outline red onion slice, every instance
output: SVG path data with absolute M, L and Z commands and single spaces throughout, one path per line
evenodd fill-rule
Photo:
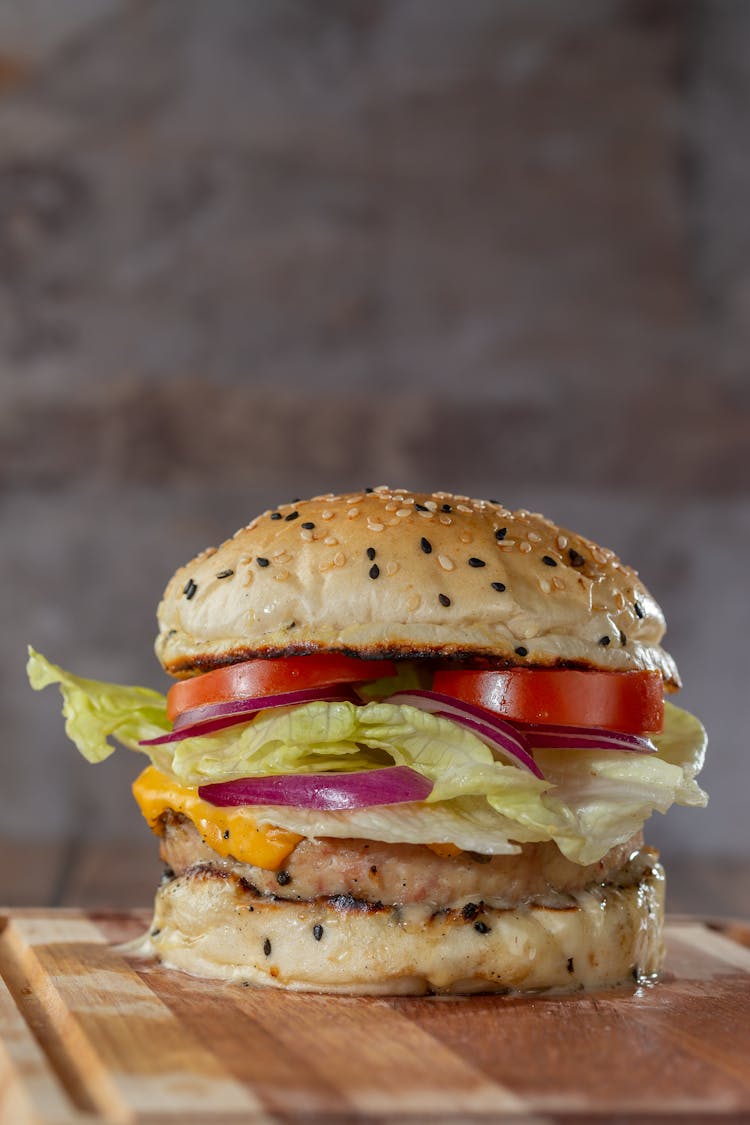
M 248 722 L 257 712 L 288 706 L 299 705 L 318 700 L 329 702 L 356 702 L 354 694 L 347 690 L 328 686 L 266 696 L 206 705 L 183 713 L 175 719 L 173 731 L 153 739 L 140 741 L 138 745 L 151 746 L 166 744 L 215 732 L 236 724 Z
M 623 732 L 614 732 L 604 728 L 525 724 L 518 724 L 519 729 L 524 735 L 531 746 L 537 748 L 586 749 L 606 750 L 643 753 L 657 753 L 657 748 L 649 738 Z
M 483 709 L 443 694 L 425 690 L 416 689 L 395 693 L 382 702 L 408 705 L 452 720 L 472 731 L 493 747 L 527 769 L 538 778 L 543 779 L 543 775 L 530 752 L 530 747 L 524 735 L 515 727 Z
M 279 806 L 292 806 L 329 811 L 424 801 L 433 789 L 432 782 L 408 766 L 394 766 L 370 770 L 342 773 L 269 775 L 201 786 L 198 793 L 201 798 L 217 806 L 264 805 Z

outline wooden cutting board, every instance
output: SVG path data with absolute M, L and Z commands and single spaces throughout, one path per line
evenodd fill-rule
M 645 1122 L 662 1115 L 750 1122 L 750 930 L 678 919 L 668 924 L 668 969 L 660 985 L 561 997 L 390 998 L 338 998 L 267 991 L 204 982 L 125 957 L 115 946 L 139 935 L 150 921 L 148 913 L 18 910 L 0 914 L 0 1125 L 53 1125 L 115 1123 L 349 1122 L 509 1121 L 567 1123 L 598 1119 Z

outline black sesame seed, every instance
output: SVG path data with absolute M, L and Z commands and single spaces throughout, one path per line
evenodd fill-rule
M 304 529 L 311 530 L 315 528 L 314 522 L 308 521 L 304 521 L 300 526 Z
M 642 607 L 638 601 L 634 601 L 634 608 L 637 618 L 644 618 L 644 611 Z
M 426 554 L 430 554 L 432 551 L 432 546 L 429 540 L 424 537 L 422 537 L 420 541 L 421 550 Z
M 198 587 L 192 578 L 190 578 L 183 589 L 183 593 L 188 600 L 192 599 L 196 592 Z
M 464 920 L 471 921 L 475 919 L 481 909 L 478 904 L 473 902 L 469 902 L 464 905 L 461 912 Z
M 372 865 L 370 868 L 370 873 L 374 875 L 375 874 L 377 874 L 378 869 L 376 865 Z
M 604 647 L 610 646 L 611 639 L 607 634 L 599 639 L 598 644 Z
M 491 931 L 491 927 L 482 921 L 478 921 L 474 923 L 474 929 L 479 933 L 484 935 Z
M 567 970 L 570 974 L 574 973 L 574 959 L 572 956 L 567 959 Z
M 524 657 L 528 655 L 528 649 L 523 646 L 519 646 L 514 649 L 514 652 L 519 656 Z
M 297 519 L 299 516 L 299 512 L 295 510 L 284 517 L 287 522 Z
M 496 582 L 491 582 L 491 588 L 498 592 L 504 592 L 506 589 L 506 585 L 503 583 L 498 581 Z
M 270 956 L 272 948 L 270 939 L 266 938 L 263 944 L 263 951 L 266 957 Z
M 542 562 L 546 565 L 552 567 L 557 567 L 557 561 L 548 555 L 544 555 L 542 558 Z
M 624 631 L 620 630 L 619 637 L 621 646 L 625 647 L 627 644 L 627 639 L 626 635 Z
M 376 557 L 376 551 L 374 547 L 368 547 L 366 551 L 367 558 L 371 561 Z
M 378 565 L 375 562 L 369 570 L 369 576 L 372 580 L 379 578 L 380 570 Z
M 365 493 L 370 493 L 374 492 L 374 488 L 370 487 L 366 487 L 364 490 Z
M 295 504 L 301 501 L 301 498 L 299 497 L 295 497 L 297 498 L 293 498 L 291 502 L 293 504 Z
M 500 505 L 500 501 L 496 499 L 492 498 L 490 498 L 489 503 L 491 503 L 499 506 Z
M 323 936 L 324 930 L 322 925 L 318 923 L 313 926 L 313 936 L 315 940 L 319 942 Z
M 495 536 L 498 541 L 502 540 L 506 537 L 507 533 L 507 527 L 503 527 L 495 530 Z
M 446 607 L 451 606 L 451 598 L 441 592 L 438 597 L 440 604 Z
M 282 516 L 280 512 L 276 511 L 276 512 L 271 513 L 270 518 L 272 520 L 278 520 L 282 519 Z
M 441 506 L 441 510 L 444 512 L 450 512 L 452 511 L 452 507 L 449 503 L 445 503 Z
M 229 569 L 219 572 L 216 576 L 217 579 L 224 579 L 229 577 L 234 574 L 234 570 Z
M 288 885 L 291 881 L 291 877 L 288 872 L 282 870 L 277 873 L 276 878 L 278 884 L 282 886 Z
M 264 557 L 258 557 L 256 560 L 258 565 L 261 567 L 268 567 L 270 564 L 269 559 Z
M 229 839 L 230 835 L 230 831 L 231 830 L 227 829 L 223 831 L 223 839 Z
M 485 561 L 476 557 L 471 557 L 467 560 L 470 566 L 476 568 L 483 567 L 486 565 Z
M 153 929 L 150 932 L 150 937 L 154 937 L 158 936 L 161 932 L 161 928 L 158 927 Z
M 585 560 L 583 556 L 573 548 L 569 548 L 568 553 L 572 567 L 577 568 L 584 566 Z
M 416 510 L 425 512 L 429 510 L 427 507 L 418 503 L 415 503 L 415 508 Z

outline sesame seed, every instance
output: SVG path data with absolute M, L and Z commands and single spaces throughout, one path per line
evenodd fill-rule
M 607 634 L 599 639 L 598 644 L 604 647 L 610 646 L 611 639 Z
M 644 618 L 644 611 L 641 605 L 638 601 L 634 601 L 634 608 L 637 618 Z
M 224 579 L 229 577 L 234 574 L 234 569 L 228 569 L 220 572 L 216 575 L 216 579 Z
M 340 568 L 344 566 L 346 562 L 346 555 L 342 552 L 337 552 L 333 560 L 335 566 Z
M 569 548 L 568 553 L 570 560 L 571 567 L 578 568 L 584 566 L 585 562 L 584 557 L 573 548 Z
M 556 576 L 552 580 L 552 585 L 554 589 L 559 590 L 564 590 L 565 586 L 564 582 Z
M 306 529 L 301 529 L 300 534 L 301 539 L 306 542 L 312 542 L 315 538 L 313 531 Z
M 438 599 L 441 605 L 447 607 L 451 605 L 451 600 L 448 596 L 443 593 L 438 594 Z
M 266 938 L 263 944 L 263 952 L 266 957 L 270 956 L 272 948 L 270 939 Z
M 539 579 L 539 585 L 543 593 L 547 594 L 551 593 L 552 586 L 550 582 L 544 578 Z
M 183 589 L 183 593 L 188 600 L 192 599 L 196 592 L 198 587 L 191 577 L 186 584 Z
M 312 929 L 314 939 L 319 942 L 323 938 L 324 929 L 321 924 L 318 923 L 313 926 L 313 931 Z
M 514 649 L 515 654 L 519 656 L 524 657 L 528 655 L 528 651 L 526 647 L 522 646 L 519 646 Z
M 399 564 L 394 561 L 390 561 L 386 566 L 386 573 L 389 577 L 393 575 L 399 570 Z
M 289 571 L 283 568 L 278 570 L 274 575 L 274 579 L 279 582 L 284 581 L 289 578 Z
M 429 554 L 432 552 L 432 546 L 430 542 L 423 536 L 420 541 L 420 545 L 421 549 L 424 553 Z
M 442 554 L 438 556 L 438 563 L 442 569 L 449 572 L 455 569 L 455 562 L 449 557 Z
M 375 522 L 371 520 L 368 520 L 368 528 L 375 532 L 379 532 L 384 530 L 384 524 L 379 522 Z
M 558 535 L 556 541 L 557 546 L 560 550 L 564 550 L 567 547 L 568 541 L 567 537 L 563 535 Z
M 433 500 L 425 501 L 425 508 L 434 512 L 437 508 L 437 503 Z
M 367 558 L 372 561 L 376 557 L 376 552 L 375 547 L 369 546 L 366 551 Z
M 335 536 L 328 536 L 323 540 L 324 544 L 329 546 L 338 545 L 339 541 Z
M 555 559 L 548 555 L 544 555 L 542 558 L 542 562 L 547 566 L 551 567 L 555 567 L 558 565 Z
M 285 520 L 288 522 L 297 519 L 299 516 L 299 512 L 296 510 L 286 515 Z
M 378 565 L 375 562 L 369 570 L 369 576 L 372 580 L 379 578 L 380 570 Z
M 537 533 L 533 531 L 530 531 L 527 536 L 528 540 L 532 542 L 541 542 L 541 536 Z
M 456 506 L 457 510 L 461 512 L 470 514 L 472 511 L 471 507 L 463 504 L 457 504 Z
M 399 508 L 396 512 L 396 517 L 403 518 L 409 516 L 411 513 L 411 509 L 407 508 Z
M 439 522 L 444 526 L 450 526 L 453 522 L 450 516 L 443 514 L 439 515 Z
M 470 567 L 477 568 L 483 567 L 486 565 L 485 561 L 476 557 L 471 557 L 467 560 Z
M 496 581 L 491 583 L 491 588 L 498 592 L 504 592 L 506 589 L 506 585 L 500 581 Z
M 420 518 L 430 520 L 434 518 L 434 513 L 429 510 L 419 510 L 418 514 Z
M 328 521 L 333 518 L 334 514 L 331 510 L 325 510 L 321 512 L 321 517 L 324 521 Z
M 459 537 L 460 541 L 464 543 L 469 543 L 472 541 L 473 537 L 471 533 L 467 531 L 460 533 Z
M 309 521 L 305 521 L 300 525 L 303 529 L 307 530 L 311 530 L 315 528 L 314 522 Z
M 272 520 L 278 520 L 282 519 L 282 516 L 280 512 L 276 511 L 276 512 L 271 513 L 270 518 Z
M 396 511 L 398 507 L 397 503 L 393 501 L 389 501 L 389 502 L 385 504 L 385 511 L 392 512 Z
M 355 507 L 350 507 L 347 513 L 347 518 L 352 519 L 356 517 L 359 513 L 359 509 Z
M 532 550 L 532 546 L 528 541 L 524 541 L 519 544 L 519 548 L 522 553 L 530 553 Z M 511 541 L 505 541 L 509 543 L 513 541 Z
M 348 498 L 346 502 L 349 506 L 357 503 L 362 500 L 362 494 L 358 494 Z
M 495 536 L 498 541 L 505 539 L 507 532 L 507 527 L 503 527 L 495 530 Z

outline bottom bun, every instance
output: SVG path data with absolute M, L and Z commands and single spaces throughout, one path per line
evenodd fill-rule
M 209 867 L 195 868 L 163 885 L 157 892 L 153 925 L 136 950 L 139 955 L 157 956 L 165 965 L 198 976 L 293 990 L 356 994 L 417 995 L 436 993 L 518 992 L 606 987 L 655 976 L 663 961 L 664 872 L 657 863 L 636 884 L 623 888 L 611 885 L 593 887 L 576 895 L 572 904 L 558 909 L 534 905 L 511 909 L 491 909 L 480 903 L 435 913 L 424 908 L 384 906 L 341 896 L 299 902 L 260 897 L 238 877 Z

